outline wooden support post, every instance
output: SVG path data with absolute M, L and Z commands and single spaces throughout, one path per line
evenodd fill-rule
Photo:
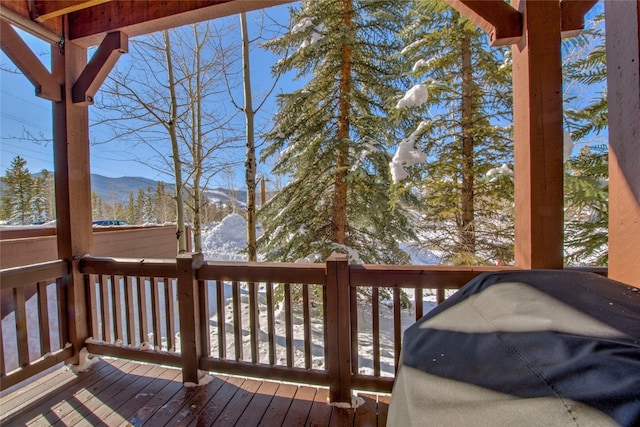
M 608 277 L 640 288 L 640 207 L 640 60 L 640 2 L 634 1 L 605 0 L 605 13 L 609 118 L 609 260 Z
M 349 269 L 347 256 L 342 254 L 332 254 L 326 262 L 327 281 L 326 286 L 326 320 L 328 355 L 327 365 L 330 378 L 330 393 L 329 398 L 331 403 L 345 403 L 352 404 L 351 363 L 350 293 L 349 278 Z
M 9 23 L 0 19 L 0 48 L 12 61 L 24 75 L 34 86 L 36 96 L 53 101 L 58 102 L 62 100 L 61 86 L 22 39 Z
M 53 103 L 54 168 L 55 174 L 58 257 L 69 262 L 71 268 L 69 275 L 65 277 L 69 338 L 74 350 L 74 357 L 66 362 L 77 364 L 79 351 L 84 345 L 85 340 L 89 337 L 86 298 L 83 276 L 79 271 L 79 260 L 83 255 L 93 253 L 93 244 L 90 175 L 88 113 L 88 108 L 72 104 L 71 88 L 86 64 L 87 50 L 67 40 L 63 52 L 56 46 L 52 46 L 52 73 L 58 84 L 63 87 L 62 101 Z
M 177 256 L 177 286 L 179 310 L 180 338 L 183 382 L 198 384 L 201 377 L 199 366 L 202 355 L 199 303 L 199 287 L 196 278 L 196 271 L 205 262 L 202 253 L 184 253 Z
M 515 208 L 515 265 L 522 268 L 563 268 L 563 151 L 562 106 L 561 33 L 561 19 L 558 1 L 513 0 L 512 4 L 523 14 L 523 39 L 512 48 L 513 59 L 514 136 Z

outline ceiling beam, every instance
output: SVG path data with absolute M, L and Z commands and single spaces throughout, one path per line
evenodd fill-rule
M 90 60 L 73 86 L 72 91 L 72 100 L 74 104 L 84 106 L 93 104 L 95 95 L 121 55 L 128 52 L 128 36 L 122 32 L 119 31 L 108 34 L 99 46 Z
M 294 0 L 192 0 L 188 1 L 162 0 L 120 0 L 101 4 L 74 12 L 69 14 L 70 40 L 79 45 L 85 47 L 97 45 L 105 34 L 114 31 L 123 31 L 130 37 L 208 20 L 272 6 L 290 3 Z
M 38 22 L 43 22 L 50 19 L 103 3 L 111 1 L 112 0 L 30 0 L 34 3 L 31 9 L 31 18 Z
M 561 19 L 562 37 L 570 37 L 577 36 L 584 28 L 584 16 L 597 2 L 597 0 L 562 0 L 560 4 L 561 12 Z
M 519 11 L 515 9 L 510 5 L 502 0 L 443 0 L 448 4 L 479 27 L 489 34 L 491 46 L 511 45 L 519 41 L 522 37 L 522 17 Z
M 55 80 L 51 74 L 29 47 L 22 39 L 9 23 L 0 19 L 0 45 L 1 49 L 21 71 L 30 82 L 34 85 L 36 96 L 53 101 L 61 101 L 62 97 L 62 92 L 61 87 Z

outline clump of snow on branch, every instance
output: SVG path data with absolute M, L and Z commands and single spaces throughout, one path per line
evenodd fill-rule
M 401 141 L 395 154 L 389 164 L 393 180 L 396 184 L 409 176 L 404 167 L 410 167 L 426 160 L 426 154 L 420 149 L 416 147 L 416 140 L 424 131 L 428 123 L 423 121 L 411 135 Z
M 292 28 L 291 33 L 294 34 L 305 31 L 309 28 L 313 26 L 313 23 L 311 18 L 307 17 L 305 18 L 304 18 L 299 22 Z
M 428 90 L 426 84 L 418 84 L 410 88 L 398 102 L 396 108 L 418 107 L 423 104 L 427 101 L 428 94 Z
M 567 131 L 563 131 L 563 161 L 566 162 L 570 157 L 573 150 L 574 146 L 572 139 L 571 133 Z
M 504 175 L 509 176 L 513 176 L 513 171 L 505 164 L 503 164 L 499 167 L 490 169 L 486 174 L 486 177 L 491 178 L 491 182 L 497 179 L 497 176 Z
M 76 374 L 89 370 L 92 365 L 96 363 L 100 360 L 97 356 L 90 355 L 86 347 L 83 347 L 79 353 L 79 365 L 66 365 L 67 369 Z
M 429 60 L 421 59 L 415 62 L 412 68 L 412 72 L 414 72 L 414 73 L 419 70 L 429 67 L 435 60 L 435 58 L 430 58 Z

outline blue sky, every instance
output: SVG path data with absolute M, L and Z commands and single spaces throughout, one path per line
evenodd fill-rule
M 0 135 L 0 175 L 4 175 L 13 158 L 19 155 L 27 160 L 27 166 L 32 173 L 45 169 L 53 170 L 52 122 L 51 102 L 35 97 L 33 85 L 19 72 L 13 73 L 5 70 L 15 70 L 16 66 L 0 51 Z M 116 143 L 91 144 L 91 172 L 109 177 L 132 176 L 139 176 L 151 179 L 171 181 L 171 177 L 160 173 L 136 160 L 136 157 L 144 158 L 146 154 L 143 147 L 125 147 Z M 271 73 L 267 71 L 276 58 L 260 49 L 254 49 L 251 54 L 252 84 L 256 101 L 260 94 L 266 92 L 272 85 Z M 40 56 L 44 65 L 50 68 L 49 45 L 23 32 L 19 33 L 36 54 Z M 263 108 L 257 120 L 262 122 L 275 113 L 275 94 L 281 90 L 288 90 L 292 85 L 290 76 L 280 80 L 279 85 Z M 288 25 L 288 6 L 280 6 L 267 9 L 269 16 L 284 25 Z M 258 18 L 259 12 L 248 13 L 250 37 L 255 37 L 257 30 L 254 23 Z M 242 187 L 243 173 L 241 165 L 233 176 L 235 186 Z M 229 176 L 220 175 L 213 186 L 229 186 Z M 91 142 L 105 139 L 105 136 L 90 130 Z M 258 167 L 258 173 L 268 171 L 268 166 L 261 163 Z M 238 151 L 237 156 L 244 156 L 244 149 Z M 237 37 L 239 44 L 240 34 L 238 25 Z M 238 102 L 242 102 L 241 93 L 237 97 Z M 90 117 L 95 107 L 89 107 Z M 229 18 L 236 21 L 240 19 L 236 16 Z

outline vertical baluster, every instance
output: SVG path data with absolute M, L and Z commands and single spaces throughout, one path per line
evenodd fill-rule
M 158 279 L 153 276 L 150 280 L 151 304 L 152 315 L 153 341 L 153 345 L 158 348 L 162 347 L 161 346 L 161 328 L 159 294 L 159 289 Z
M 322 286 L 322 295 L 323 321 L 324 343 L 324 367 L 326 371 L 328 369 L 329 353 L 329 331 L 328 322 L 327 291 L 327 285 Z
M 69 340 L 67 316 L 66 286 L 62 278 L 56 278 L 56 289 L 57 305 L 58 309 L 57 313 L 59 333 L 59 344 L 58 348 L 63 348 Z
M 89 307 L 88 307 L 90 314 L 89 318 L 91 322 L 90 328 L 91 334 L 95 339 L 101 339 L 100 332 L 99 321 L 98 317 L 99 313 L 98 308 L 98 301 L 96 288 L 95 275 L 85 275 L 85 284 L 88 289 L 89 297 Z M 65 311 L 64 316 L 68 315 Z
M 173 280 L 168 278 L 164 278 L 165 306 L 166 313 L 166 317 L 167 351 L 175 351 L 176 347 L 175 340 L 175 321 L 174 300 L 175 296 L 173 286 Z
M 415 319 L 416 321 L 422 317 L 423 317 L 423 289 L 419 287 L 416 287 L 415 290 Z
M 6 374 L 5 362 L 4 357 L 4 348 L 5 348 L 3 339 L 2 328 L 0 324 L 0 375 L 3 376 Z
M 374 376 L 380 376 L 380 327 L 379 304 L 379 287 L 372 287 L 372 319 L 373 361 Z
M 259 322 L 258 297 L 256 285 L 253 281 L 248 283 L 249 297 L 249 305 L 250 315 L 249 320 L 250 326 L 251 348 L 251 359 L 252 363 L 257 363 L 259 358 L 258 351 L 258 338 Z
M 110 276 L 111 288 L 112 311 L 113 319 L 114 331 L 115 335 L 114 337 L 114 341 L 124 341 L 123 332 L 123 326 L 122 321 L 123 317 L 122 306 L 122 291 L 120 282 L 120 278 L 114 275 Z
M 351 332 L 350 336 L 351 340 L 350 348 L 351 352 L 351 372 L 355 373 L 359 372 L 359 334 L 358 323 L 357 290 L 355 287 L 350 287 L 347 295 L 349 296 L 350 316 Z
M 50 330 L 47 294 L 47 282 L 38 282 L 37 285 L 38 313 L 40 331 L 40 343 L 41 355 L 45 355 L 51 351 Z
M 235 361 L 243 360 L 242 330 L 242 323 L 240 307 L 240 290 L 238 281 L 232 281 L 232 299 L 234 326 L 234 334 L 235 356 Z
M 437 289 L 437 304 L 438 304 L 442 303 L 445 299 L 445 290 L 443 289 Z
M 208 310 L 209 304 L 209 294 L 207 281 L 198 280 L 199 292 L 200 327 L 201 339 L 201 351 L 204 356 L 210 356 L 211 351 L 210 328 L 210 321 L 209 319 L 210 315 Z
M 24 291 L 23 287 L 13 289 L 14 308 L 17 344 L 18 356 L 18 362 L 21 367 L 28 365 L 30 361 L 28 345 L 28 338 L 26 316 L 26 304 Z
M 217 280 L 216 283 L 216 296 L 217 312 L 218 334 L 218 353 L 220 359 L 226 359 L 226 328 L 225 305 L 224 282 Z
M 269 365 L 275 365 L 275 324 L 274 313 L 273 290 L 273 283 L 269 282 L 266 285 L 267 311 L 267 318 L 268 340 L 268 349 Z
M 400 288 L 394 287 L 393 290 L 393 310 L 394 332 L 394 372 L 397 371 L 399 360 L 401 348 L 401 337 L 402 333 L 401 328 L 401 315 L 400 292 Z
M 137 277 L 138 307 L 139 328 L 140 336 L 140 344 L 147 342 L 148 344 L 148 325 L 147 304 L 146 281 L 144 277 Z
M 284 283 L 284 294 L 285 316 L 285 330 L 286 352 L 286 362 L 288 367 L 293 367 L 293 325 L 292 318 L 291 295 L 291 285 L 288 283 Z
M 303 295 L 303 315 L 304 337 L 305 368 L 310 369 L 312 364 L 311 349 L 311 333 L 309 299 L 309 285 L 304 284 L 302 285 Z
M 125 302 L 127 318 L 127 340 L 130 345 L 136 345 L 135 324 L 135 311 L 134 302 L 133 281 L 132 277 L 126 275 L 125 282 Z
M 111 317 L 109 303 L 109 295 L 108 284 L 105 279 L 105 275 L 98 275 L 98 284 L 99 288 L 100 296 L 102 330 L 102 340 L 109 343 L 113 342 L 111 335 L 112 330 L 111 327 Z

